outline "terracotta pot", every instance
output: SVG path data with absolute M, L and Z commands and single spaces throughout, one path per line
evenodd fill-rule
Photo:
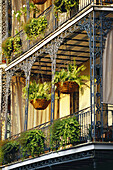
M 73 145 L 72 144 L 68 144 L 65 146 L 59 147 L 58 150 L 62 150 L 67 149 L 73 147 Z
M 48 0 L 31 0 L 35 3 L 33 4 L 43 4 Z
M 2 63 L 6 63 L 6 60 L 2 60 Z
M 65 81 L 62 86 L 61 83 L 62 82 L 57 83 L 56 85 L 58 89 L 61 93 L 68 94 L 72 93 L 76 91 L 78 87 L 78 84 L 75 82 L 70 81 L 69 83 L 69 81 Z
M 36 99 L 35 102 L 32 100 L 30 102 L 33 106 L 34 108 L 38 110 L 42 110 L 46 109 L 49 104 L 51 100 L 41 99 Z
M 30 158 L 32 158 L 31 154 L 29 157 Z

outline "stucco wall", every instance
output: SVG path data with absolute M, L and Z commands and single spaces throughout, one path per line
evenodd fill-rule
M 84 91 L 83 95 L 79 89 L 79 110 L 81 110 L 85 108 L 90 106 L 90 88 L 84 86 Z M 83 64 L 86 66 L 86 70 L 82 73 L 85 75 L 90 75 L 90 61 L 87 62 Z M 90 81 L 86 84 L 90 86 Z

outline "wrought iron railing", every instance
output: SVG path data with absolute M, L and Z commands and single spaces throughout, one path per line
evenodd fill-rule
M 78 144 L 83 143 L 85 143 L 91 141 L 95 141 L 104 142 L 102 141 L 109 142 L 113 142 L 113 106 L 109 106 L 107 105 L 103 107 L 103 116 L 102 120 L 100 121 L 99 118 L 100 120 L 99 116 L 102 117 L 102 115 L 96 115 L 96 121 L 94 122 L 90 119 L 95 115 L 91 112 L 91 108 L 89 107 L 86 108 L 75 113 L 71 115 L 69 115 L 65 117 L 60 118 L 59 120 L 61 120 L 72 117 L 76 117 L 77 122 L 78 121 L 80 129 L 79 140 L 75 143 L 70 143 L 71 145 L 71 147 Z M 33 128 L 34 129 L 30 129 L 27 131 L 35 129 L 42 130 L 45 136 L 45 142 L 44 153 L 52 151 L 51 150 L 51 130 L 50 125 L 51 127 L 52 123 L 53 122 L 49 121 Z M 9 138 L 9 140 L 16 140 L 20 137 L 23 132 L 22 133 L 16 134 Z M 17 161 L 18 159 L 22 159 L 23 156 L 19 154 L 16 159 L 15 161 Z M 59 150 L 64 149 L 64 148 L 58 147 L 58 145 L 53 148 Z M 95 129 L 95 137 L 94 134 L 94 127 Z M 103 119 L 103 122 L 100 122 L 102 121 Z M 29 157 L 29 155 L 26 156 Z M 106 118 L 106 123 L 105 121 Z M 91 115 L 92 113 L 92 117 Z M 55 119 L 54 121 L 56 121 Z
M 67 116 L 65 117 L 60 118 L 58 119 L 63 119 L 71 117 L 76 117 L 76 119 L 79 123 L 80 127 L 80 140 L 81 142 L 86 141 L 88 140 L 86 139 L 89 139 L 88 133 L 90 136 L 91 134 L 89 134 L 89 131 L 91 127 L 91 125 L 92 123 L 93 128 L 91 129 L 94 129 L 94 123 L 93 121 L 91 122 L 91 112 L 90 107 L 88 107 L 75 113 Z M 102 129 L 103 128 L 103 129 L 104 136 L 107 131 L 108 130 L 112 130 L 113 128 L 113 105 L 107 105 L 106 108 L 103 109 L 103 115 L 104 123 L 101 122 L 103 121 L 101 119 L 100 121 L 99 115 L 96 115 L 95 126 L 96 130 L 96 134 L 94 135 L 97 135 L 96 138 L 98 140 L 103 136 L 99 136 L 100 128 Z M 48 121 L 48 122 L 41 124 L 31 129 L 28 130 L 37 129 L 45 129 L 51 125 L 51 121 Z M 21 134 L 22 133 L 18 133 L 18 134 L 11 136 L 10 139 L 14 139 L 18 138 Z M 109 135 L 108 133 L 105 140 L 110 139 L 109 136 Z M 106 121 L 104 117 L 106 116 Z M 104 125 L 103 126 L 102 128 L 102 124 Z M 111 134 L 112 138 L 113 138 L 113 137 Z M 106 128 L 106 132 L 105 130 Z M 101 118 L 101 115 L 100 116 Z
M 86 142 L 88 140 L 94 140 L 94 137 L 96 141 L 100 140 L 100 139 L 104 141 L 111 140 L 112 142 L 113 138 L 113 105 L 108 105 L 102 104 L 104 105 L 103 108 L 102 115 L 97 113 L 95 116 L 95 122 L 93 121 L 93 117 L 91 121 L 91 119 L 94 115 L 95 114 L 91 113 L 91 109 L 92 108 L 88 107 L 84 109 L 67 116 L 58 119 L 65 119 L 71 117 L 76 117 L 76 119 L 78 122 L 80 126 L 80 142 Z M 41 124 L 33 128 L 28 130 L 39 129 L 44 130 L 45 128 L 46 132 L 48 128 L 51 124 L 51 121 L 48 121 L 48 122 Z M 10 139 L 14 139 L 18 138 L 21 134 L 21 133 L 14 135 L 10 137 Z M 94 123 L 95 125 L 95 137 L 93 133 L 94 129 Z M 92 128 L 92 133 L 91 131 Z

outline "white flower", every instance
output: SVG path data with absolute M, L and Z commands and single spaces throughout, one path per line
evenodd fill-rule
M 25 3 L 23 6 L 24 7 L 26 7 Z
M 19 13 L 15 13 L 17 14 L 14 16 L 18 17 Z
M 14 14 L 14 10 L 12 10 L 12 16 Z

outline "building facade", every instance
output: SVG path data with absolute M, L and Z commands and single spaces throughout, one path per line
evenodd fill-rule
M 113 129 L 112 84 L 112 40 L 113 18 L 113 0 L 79 0 L 73 8 L 72 6 L 69 10 L 59 11 L 55 14 L 54 1 L 48 0 L 42 3 L 29 1 L 30 0 L 13 0 L 11 1 L 4 1 L 6 6 L 6 29 L 5 33 L 9 32 L 4 39 L 9 36 L 13 36 L 13 46 L 14 46 L 16 38 L 19 38 L 19 47 L 12 50 L 7 58 L 7 65 L 5 68 L 5 82 L 3 87 L 2 106 L 2 124 L 5 124 L 2 128 L 2 140 L 9 138 L 12 140 L 16 139 L 20 136 L 22 132 L 32 129 L 42 129 L 47 137 L 49 134 L 49 142 L 51 142 L 51 131 L 48 135 L 49 127 L 57 119 L 62 119 L 75 117 L 79 124 L 80 131 L 79 138 L 75 146 L 59 148 L 58 152 L 51 150 L 51 143 L 48 147 L 48 153 L 46 153 L 47 149 L 45 149 L 43 154 L 38 157 L 28 159 L 23 161 L 13 162 L 9 165 L 4 165 L 0 167 L 3 169 L 53 169 L 53 170 L 66 168 L 70 170 L 77 169 L 105 169 L 107 168 L 112 169 L 113 142 Z M 53 82 L 56 72 L 60 72 L 67 69 L 70 64 L 73 65 L 75 61 L 78 67 L 83 64 L 86 68 L 81 75 L 90 77 L 83 88 L 83 94 L 77 85 L 76 90 L 69 92 L 63 92 L 57 88 L 52 84 L 51 91 L 51 100 L 45 109 L 34 109 L 32 102 L 29 102 L 30 89 L 30 83 L 34 81 L 43 83 L 46 82 Z M 26 36 L 25 29 L 25 23 L 30 22 L 29 19 L 42 17 L 46 17 L 47 25 L 42 35 L 40 33 L 35 39 L 35 34 L 32 30 L 33 38 L 29 39 L 29 34 Z M 26 86 L 27 93 L 26 98 L 23 98 L 23 88 Z M 5 58 L 5 53 L 3 55 Z

